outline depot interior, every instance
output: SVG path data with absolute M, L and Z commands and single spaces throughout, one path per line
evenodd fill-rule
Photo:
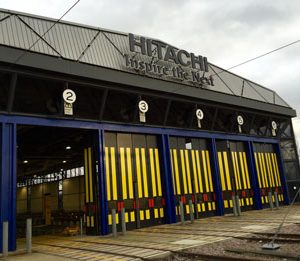
M 61 233 L 66 226 L 79 226 L 80 219 L 84 219 L 85 194 L 84 183 L 84 149 L 90 144 L 94 144 L 96 135 L 93 131 L 78 129 L 49 127 L 25 125 L 20 125 L 17 129 L 17 153 L 18 157 L 17 168 L 17 237 L 24 237 L 26 232 L 25 227 L 27 217 L 32 217 L 34 235 L 53 233 Z

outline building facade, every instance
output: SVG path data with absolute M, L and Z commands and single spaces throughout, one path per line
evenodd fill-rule
M 125 221 L 129 230 L 157 224 L 178 222 L 180 215 L 180 204 L 183 204 L 184 215 L 189 216 L 191 203 L 195 218 L 232 213 L 232 195 L 238 195 L 242 211 L 269 207 L 269 194 L 274 202 L 276 193 L 280 204 L 289 204 L 299 186 L 300 179 L 298 158 L 291 119 L 296 116 L 295 111 L 273 91 L 209 63 L 209 58 L 179 49 L 160 40 L 61 21 L 57 23 L 54 19 L 0 9 L 0 78 L 1 166 L 0 222 L 9 221 L 9 248 L 14 251 L 20 224 L 29 216 L 35 221 L 60 226 L 84 216 L 87 234 L 108 234 L 111 230 L 113 209 L 117 212 L 116 221 L 119 227 L 121 222 L 121 208 L 125 209 Z M 2 225 L 0 241 L 2 248 Z

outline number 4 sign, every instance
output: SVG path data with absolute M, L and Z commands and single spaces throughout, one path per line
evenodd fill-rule
M 63 96 L 62 94 L 64 101 L 64 114 L 67 115 L 73 115 L 73 104 L 76 100 L 76 95 L 74 91 L 70 89 L 66 89 L 65 91 L 64 89 Z

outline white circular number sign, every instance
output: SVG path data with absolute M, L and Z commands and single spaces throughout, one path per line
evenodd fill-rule
M 196 116 L 198 120 L 202 120 L 204 116 L 204 114 L 202 110 L 201 109 L 197 109 L 196 112 Z
M 274 121 L 272 121 L 271 124 L 273 129 L 276 130 L 277 128 L 277 123 Z
M 242 116 L 240 115 L 237 116 L 237 121 L 239 125 L 243 125 L 244 124 L 244 120 Z
M 71 104 L 75 102 L 76 100 L 76 95 L 74 91 L 70 89 L 65 89 L 67 90 L 64 90 L 63 94 L 63 98 L 65 102 Z
M 138 103 L 139 110 L 144 113 L 146 113 L 148 110 L 148 105 L 146 101 L 142 100 Z

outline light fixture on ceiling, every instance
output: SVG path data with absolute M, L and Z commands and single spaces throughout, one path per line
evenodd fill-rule
M 65 146 L 67 147 L 64 149 L 69 150 L 71 149 L 71 146 Z
M 26 164 L 28 163 L 28 160 L 24 160 L 23 163 Z
M 68 161 L 64 160 L 63 159 L 62 163 L 66 163 Z

